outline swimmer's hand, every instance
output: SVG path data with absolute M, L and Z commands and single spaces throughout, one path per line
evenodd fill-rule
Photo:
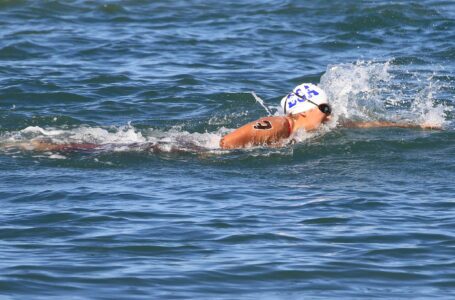
M 432 123 L 434 124 L 428 122 L 424 122 L 426 123 L 420 124 L 420 128 L 422 129 L 429 130 L 442 130 L 443 128 L 441 124 L 436 124 Z

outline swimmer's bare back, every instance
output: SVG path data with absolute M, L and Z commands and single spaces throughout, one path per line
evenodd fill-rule
M 274 116 L 270 117 L 265 117 L 249 123 L 239 128 L 223 137 L 220 142 L 220 147 L 224 149 L 228 149 L 243 148 L 251 146 L 267 145 L 272 146 L 281 146 L 283 141 L 291 135 L 292 131 L 291 124 L 287 117 L 283 116 Z

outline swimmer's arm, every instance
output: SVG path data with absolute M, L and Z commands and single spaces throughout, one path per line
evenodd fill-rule
M 360 122 L 356 122 L 348 120 L 343 120 L 338 124 L 342 127 L 351 128 L 378 128 L 385 127 L 406 128 L 423 129 L 438 130 L 442 130 L 442 126 L 428 123 L 419 124 L 405 123 L 394 122 L 384 121 L 374 121 Z

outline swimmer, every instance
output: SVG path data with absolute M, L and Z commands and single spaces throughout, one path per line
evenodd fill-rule
M 265 145 L 280 147 L 290 142 L 293 136 L 300 130 L 304 130 L 310 132 L 316 130 L 323 124 L 331 120 L 332 109 L 328 101 L 328 97 L 324 91 L 316 85 L 309 83 L 303 83 L 294 88 L 292 92 L 282 98 L 281 103 L 285 116 L 276 116 L 264 117 L 243 126 L 224 136 L 220 142 L 221 149 L 234 149 Z M 391 127 L 408 128 L 437 129 L 441 129 L 441 126 L 433 126 L 426 124 L 421 125 L 380 121 L 362 122 L 343 121 L 338 125 L 353 128 Z

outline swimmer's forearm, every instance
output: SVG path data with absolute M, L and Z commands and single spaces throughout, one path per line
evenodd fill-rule
M 343 127 L 352 128 L 369 128 L 388 127 L 409 128 L 416 127 L 416 125 L 413 125 L 405 123 L 399 123 L 383 121 L 376 121 L 360 122 L 348 121 L 344 121 L 339 124 Z
M 400 128 L 429 129 L 440 130 L 443 128 L 439 125 L 429 124 L 425 123 L 421 124 L 403 123 L 396 122 L 382 121 L 357 122 L 349 121 L 345 120 L 339 124 L 343 127 L 352 128 L 370 128 L 391 127 Z

